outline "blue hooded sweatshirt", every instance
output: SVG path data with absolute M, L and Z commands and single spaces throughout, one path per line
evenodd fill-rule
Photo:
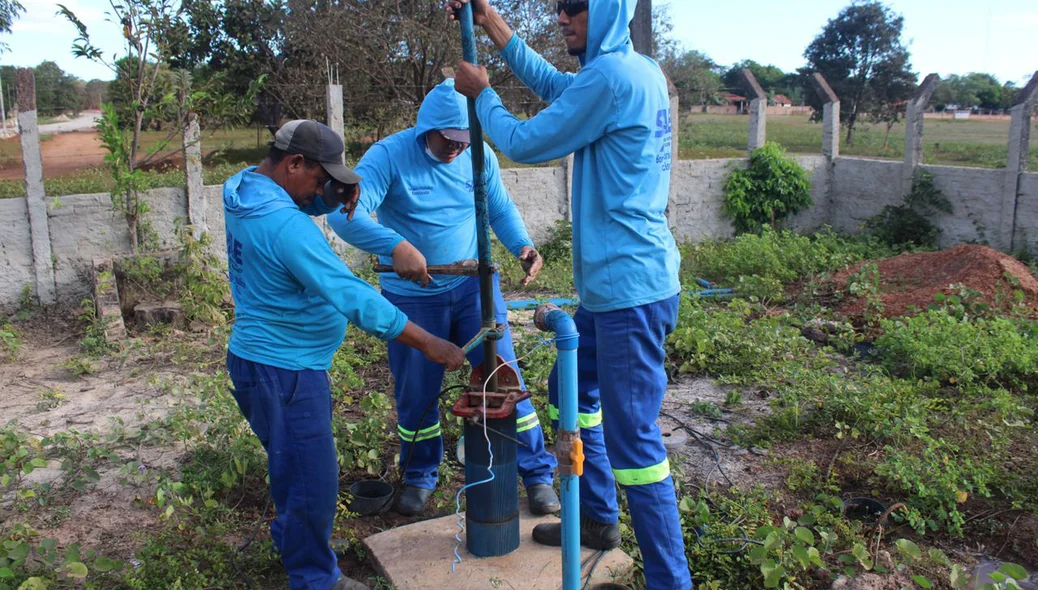
M 634 15 L 637 0 L 591 0 L 586 53 L 580 56 L 582 67 L 579 73 L 561 73 L 514 35 L 501 53 L 514 73 L 550 106 L 529 120 L 520 120 L 508 112 L 495 92 L 488 87 L 477 99 L 477 113 L 488 136 L 506 156 L 520 163 L 543 162 L 575 153 L 571 200 L 573 216 L 574 281 L 583 306 L 591 312 L 613 311 L 660 301 L 680 292 L 678 273 L 680 257 L 665 214 L 669 196 L 672 130 L 666 78 L 654 60 L 634 52 L 628 26 Z
M 454 90 L 454 80 L 448 79 L 434 88 L 423 101 L 415 127 L 397 133 L 373 145 L 357 165 L 356 172 L 362 176 L 360 200 L 352 222 L 340 213 L 329 215 L 327 221 L 340 237 L 359 249 L 379 255 L 382 263 L 392 265 L 392 250 L 405 239 L 421 252 L 430 266 L 477 258 L 477 239 L 471 149 L 465 150 L 448 165 L 426 153 L 425 132 L 443 129 L 469 129 L 466 99 Z M 499 163 L 493 151 L 485 144 L 484 166 L 491 228 L 504 245 L 517 257 L 524 246 L 533 244 L 517 210 L 501 182 Z M 382 288 L 391 293 L 406 296 L 427 296 L 446 292 L 458 286 L 464 277 L 436 275 L 426 287 L 401 278 L 394 273 L 383 273 L 380 278 Z M 379 222 L 369 217 L 374 210 Z
M 318 196 L 310 206 L 300 209 L 286 192 L 269 177 L 255 172 L 252 166 L 233 176 L 223 184 L 223 194 L 229 274 L 235 306 L 235 319 L 229 344 L 230 351 L 240 358 L 289 370 L 327 370 L 344 337 L 348 319 L 363 330 L 386 340 L 396 339 L 403 331 L 408 318 L 367 283 L 353 275 L 331 248 L 325 236 L 308 216 L 332 212 Z

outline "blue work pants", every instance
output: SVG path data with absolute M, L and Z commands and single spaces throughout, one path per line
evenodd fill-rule
M 599 523 L 609 524 L 618 522 L 616 482 L 625 490 L 635 534 L 643 559 L 648 590 L 687 590 L 692 587 L 674 486 L 657 421 L 667 386 L 664 339 L 676 326 L 679 297 L 675 296 L 655 303 L 608 312 L 592 313 L 580 306 L 573 317 L 579 334 L 578 355 L 578 418 L 585 457 L 584 472 L 579 481 L 581 514 Z M 558 393 L 557 372 L 553 370 L 549 384 L 549 397 L 553 419 L 557 417 Z
M 394 341 L 388 344 L 390 369 L 394 377 L 394 391 L 398 416 L 398 428 L 401 441 L 400 466 L 406 465 L 405 480 L 407 485 L 427 489 L 435 489 L 438 478 L 438 467 L 443 457 L 439 407 L 434 401 L 443 386 L 444 366 L 428 361 L 422 352 Z M 384 296 L 407 315 L 409 319 L 433 335 L 463 346 L 482 328 L 478 277 L 469 277 L 452 290 L 429 296 L 413 297 L 384 292 Z M 555 457 L 545 450 L 542 430 L 535 411 L 529 400 L 523 400 L 517 407 L 518 439 L 525 444 L 518 446 L 518 471 L 525 486 L 552 483 L 557 462 Z M 510 328 L 497 344 L 497 353 L 507 362 L 516 359 Z M 494 288 L 496 321 L 507 326 L 507 309 L 495 275 Z M 467 355 L 470 365 L 475 368 L 483 362 L 483 346 L 478 346 Z
M 332 400 L 327 372 L 311 370 L 293 371 L 245 360 L 228 351 L 227 364 L 234 387 L 233 394 L 242 413 L 267 452 L 271 494 L 277 514 L 270 527 L 273 543 L 279 552 L 288 575 L 290 590 L 329 590 L 342 574 L 330 544 L 338 494 L 338 464 L 332 429 Z

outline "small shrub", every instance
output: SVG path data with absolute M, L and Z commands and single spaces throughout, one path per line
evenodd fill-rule
M 16 360 L 22 346 L 22 337 L 19 331 L 11 325 L 9 321 L 5 318 L 0 318 L 0 360 L 6 362 Z
M 785 156 L 785 150 L 776 143 L 770 142 L 753 151 L 750 156 L 748 168 L 732 170 L 723 185 L 725 215 L 731 219 L 738 233 L 749 232 L 758 233 L 767 225 L 774 227 L 779 221 L 812 205 L 810 194 L 810 178 L 807 172 L 794 160 Z
M 911 192 L 904 199 L 903 204 L 895 206 L 889 205 L 884 207 L 880 213 L 866 221 L 865 230 L 887 245 L 898 247 L 912 246 L 930 248 L 936 247 L 940 231 L 930 220 L 939 213 L 953 214 L 952 204 L 935 185 L 933 175 L 925 171 L 920 171 L 914 179 Z

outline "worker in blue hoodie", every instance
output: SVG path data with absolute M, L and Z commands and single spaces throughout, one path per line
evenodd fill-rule
M 475 24 L 483 27 L 513 72 L 549 105 L 527 121 L 512 116 L 489 84 L 485 69 L 460 63 L 455 81 L 459 92 L 476 100 L 478 116 L 491 140 L 507 157 L 522 163 L 542 162 L 574 154 L 572 193 L 574 281 L 582 302 L 574 318 L 580 334 L 578 360 L 581 435 L 587 459 L 580 482 L 583 543 L 596 548 L 610 548 L 619 544 L 618 516 L 614 481 L 624 487 L 649 589 L 685 590 L 692 587 L 669 462 L 656 421 L 666 389 L 664 340 L 676 325 L 680 284 L 678 279 L 679 255 L 664 212 L 668 202 L 672 134 L 667 82 L 656 62 L 635 52 L 628 33 L 637 0 L 563 0 L 556 3 L 557 19 L 570 54 L 578 57 L 582 67 L 578 73 L 561 73 L 516 36 L 487 0 L 471 0 Z M 535 527 L 534 540 L 551 545 L 561 544 L 560 524 Z M 453 12 L 470 0 L 449 0 L 447 9 Z M 551 400 L 556 400 L 556 379 L 552 379 Z
M 441 265 L 477 258 L 477 231 L 467 106 L 465 98 L 456 92 L 451 78 L 429 91 L 420 108 L 416 126 L 395 134 L 375 144 L 358 163 L 357 172 L 364 177 L 357 215 L 351 220 L 341 213 L 328 216 L 329 225 L 348 243 L 377 255 L 396 272 L 380 275 L 384 296 L 430 333 L 462 345 L 482 329 L 478 277 L 429 275 L 427 265 Z M 405 488 L 396 502 L 396 510 L 405 516 L 421 512 L 436 486 L 443 448 L 438 410 L 426 412 L 441 390 L 444 370 L 409 348 L 393 343 L 389 345 L 389 363 L 393 375 L 401 444 L 400 463 L 405 470 Z M 557 459 L 545 450 L 543 434 L 532 404 L 527 399 L 518 405 L 518 470 L 526 487 L 530 508 L 536 515 L 556 512 L 561 507 L 552 485 Z M 490 225 L 501 242 L 519 259 L 527 274 L 524 285 L 535 278 L 543 263 L 502 183 L 497 158 L 487 145 L 485 159 Z M 494 293 L 497 322 L 507 326 L 507 311 L 495 274 Z M 516 359 L 510 329 L 496 347 L 505 362 Z M 482 364 L 482 346 L 468 354 L 473 368 Z
M 333 251 L 326 238 L 310 217 L 340 211 L 351 214 L 357 204 L 359 176 L 342 164 L 343 142 L 330 128 L 316 121 L 300 120 L 287 123 L 278 130 L 267 156 L 259 166 L 247 168 L 224 182 L 223 194 L 229 274 L 236 313 L 226 358 L 237 404 L 267 452 L 271 494 L 277 514 L 271 525 L 271 536 L 287 571 L 291 590 L 360 590 L 368 586 L 342 575 L 330 543 L 339 487 L 339 471 L 332 429 L 332 403 L 328 370 L 345 334 L 348 321 L 379 338 L 419 349 L 430 362 L 455 370 L 466 361 L 462 349 L 421 329 L 368 284 L 353 275 Z

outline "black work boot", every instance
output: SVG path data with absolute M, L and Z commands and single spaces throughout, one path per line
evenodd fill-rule
M 536 484 L 528 486 L 526 490 L 529 502 L 529 507 L 532 513 L 536 515 L 546 515 L 558 512 L 561 508 L 560 502 L 553 488 L 550 484 Z
M 585 517 L 581 517 L 581 544 L 585 547 L 598 550 L 609 550 L 618 547 L 621 539 L 618 524 L 605 524 L 599 523 Z M 562 543 L 562 523 L 538 524 L 533 530 L 533 540 L 542 545 L 561 547 Z
M 406 486 L 404 490 L 397 499 L 395 510 L 400 514 L 406 516 L 413 516 L 421 512 L 425 507 L 434 490 L 410 486 Z

